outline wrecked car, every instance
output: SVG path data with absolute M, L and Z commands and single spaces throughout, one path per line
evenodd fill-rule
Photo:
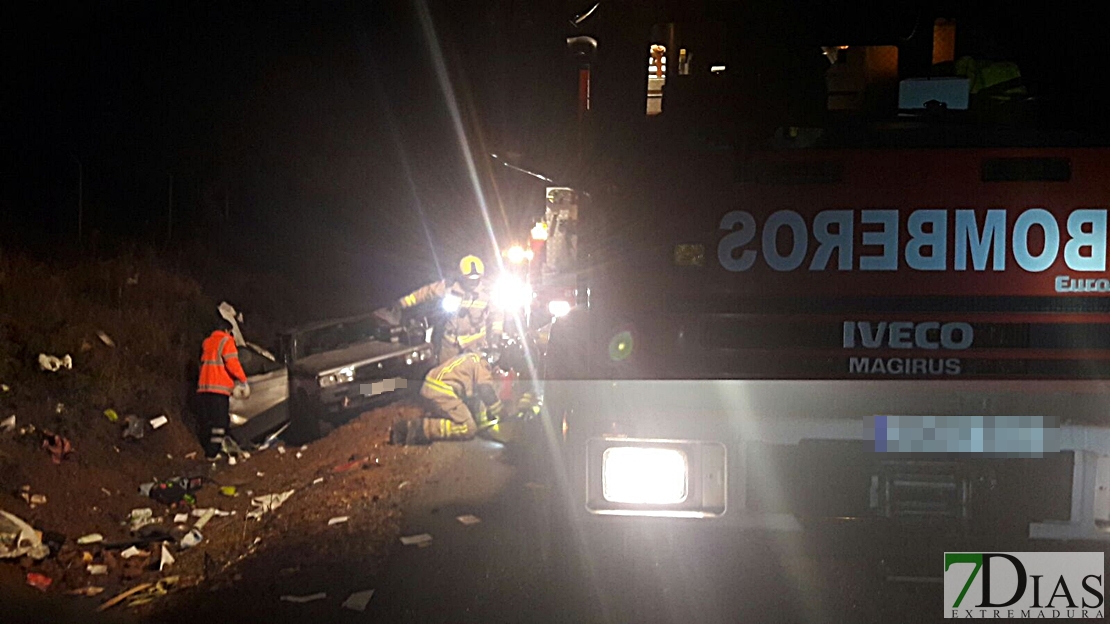
M 231 399 L 232 437 L 242 446 L 289 423 L 285 438 L 295 441 L 305 441 L 321 436 L 326 428 L 363 409 L 391 401 L 414 389 L 433 364 L 433 353 L 426 324 L 414 321 L 402 327 L 388 327 L 371 314 L 316 322 L 280 332 L 278 357 L 258 345 L 245 341 L 239 347 L 240 359 L 252 389 L 247 397 L 237 393 Z

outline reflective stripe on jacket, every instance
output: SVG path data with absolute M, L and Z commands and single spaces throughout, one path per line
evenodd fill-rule
M 476 352 L 485 347 L 489 336 L 500 337 L 504 330 L 503 313 L 490 303 L 490 290 L 484 283 L 474 290 L 466 290 L 460 283 L 442 280 L 425 286 L 401 298 L 398 302 L 401 308 L 405 309 L 433 300 L 441 300 L 448 295 L 458 298 L 458 310 L 452 313 L 448 313 L 441 328 L 437 328 L 437 344 L 446 344 L 453 345 L 463 352 Z
M 425 388 L 439 394 L 451 395 L 463 400 L 475 396 L 479 386 L 488 386 L 492 389 L 492 374 L 487 362 L 480 355 L 473 353 L 465 353 L 450 360 L 431 370 L 427 375 L 424 382 Z
M 234 339 L 230 333 L 220 330 L 215 330 L 203 343 L 202 348 L 200 372 L 197 389 L 197 393 L 211 393 L 227 395 L 231 394 L 236 380 L 246 384 L 247 377 L 239 361 L 238 354 Z

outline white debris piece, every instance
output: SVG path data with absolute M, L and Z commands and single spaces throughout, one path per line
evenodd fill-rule
M 229 466 L 233 466 L 237 465 L 237 461 L 235 457 L 236 456 L 230 456 L 226 459 L 228 460 L 228 464 Z
M 303 455 L 302 452 L 298 451 L 295 455 L 296 458 L 298 459 L 302 458 Z
M 260 520 L 263 515 L 280 507 L 296 490 L 290 490 L 277 494 L 271 494 L 252 498 L 251 505 L 256 508 L 247 513 L 247 517 L 253 519 Z
M 0 384 L 0 391 L 5 392 L 5 393 L 10 391 L 10 387 L 6 384 Z
M 72 369 L 72 357 L 68 354 L 61 358 L 43 353 L 39 353 L 38 359 L 41 369 L 45 371 L 56 372 L 62 368 Z
M 113 348 L 116 346 L 114 342 L 107 333 L 101 330 L 99 330 L 95 333 L 102 343 L 109 347 Z
M 108 573 L 108 569 L 107 565 L 101 564 L 97 565 L 87 565 L 87 572 L 91 575 L 104 575 Z
M 159 565 L 159 572 L 163 571 L 165 567 L 172 565 L 175 561 L 175 559 L 169 551 L 164 541 L 161 547 L 161 551 Z
M 430 544 L 433 538 L 430 534 L 425 533 L 409 536 L 403 536 L 399 539 L 403 545 L 415 545 L 419 546 L 427 544 Z
M 168 417 L 164 415 L 160 415 L 150 421 L 150 425 L 155 430 L 163 426 L 168 423 Z
M 349 516 L 341 516 L 337 517 L 334 517 L 328 520 L 328 526 L 333 526 L 339 524 L 345 523 L 349 520 Z
M 175 514 L 174 521 L 175 524 L 183 524 L 187 522 L 189 517 L 188 513 Z
M 27 555 L 36 560 L 45 558 L 49 553 L 49 548 L 41 542 L 41 538 L 34 528 L 18 517 L 0 509 L 0 558 L 15 558 Z
M 412 484 L 408 481 L 404 481 L 399 484 L 398 489 L 402 489 Z
M 13 431 L 16 427 L 16 416 L 13 414 L 1 422 L 0 423 L 0 431 L 8 432 Z
M 342 607 L 348 609 L 361 612 L 365 610 L 375 591 L 371 589 L 353 593 L 342 603 Z
M 129 518 L 130 526 L 130 530 L 133 532 L 137 531 L 142 527 L 156 522 L 153 517 L 153 510 L 150 508 L 137 508 L 132 510 Z
M 87 545 L 101 542 L 104 539 L 102 535 L 97 533 L 93 533 L 81 537 L 77 539 L 77 544 L 82 545 Z
M 457 521 L 466 526 L 469 526 L 480 523 L 481 519 L 476 516 L 469 514 L 461 515 L 455 518 Z
M 324 479 L 323 477 L 318 477 L 312 481 L 312 485 L 317 485 L 321 483 L 323 483 Z
M 136 546 L 132 546 L 120 552 L 121 558 L 128 559 L 137 556 L 148 556 L 152 553 L 145 551 L 139 550 Z
M 294 603 L 305 603 L 327 598 L 326 592 L 320 592 L 314 594 L 303 596 L 284 595 L 280 597 L 280 600 Z
M 232 515 L 232 512 L 225 511 L 213 508 L 199 508 L 192 511 L 192 515 L 195 517 L 202 518 L 210 512 L 217 517 L 226 517 Z

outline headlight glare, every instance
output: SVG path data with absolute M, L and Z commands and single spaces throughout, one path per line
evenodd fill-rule
M 548 303 L 548 310 L 551 315 L 555 317 L 562 317 L 569 313 L 571 306 L 570 302 L 565 300 L 553 300 Z
M 686 453 L 678 449 L 643 447 L 615 446 L 605 449 L 602 458 L 602 494 L 605 500 L 612 503 L 654 505 L 681 504 L 687 498 L 689 469 Z

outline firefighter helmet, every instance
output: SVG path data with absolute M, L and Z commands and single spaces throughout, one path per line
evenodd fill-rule
M 484 273 L 484 264 L 482 260 L 476 256 L 472 255 L 464 256 L 460 261 L 459 266 L 461 275 L 469 279 L 478 279 L 482 277 Z

